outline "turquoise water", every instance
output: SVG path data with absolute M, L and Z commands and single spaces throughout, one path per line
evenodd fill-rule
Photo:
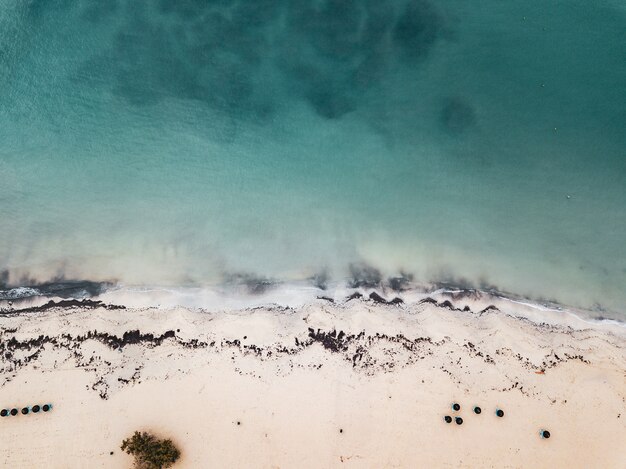
M 60 278 L 116 281 L 136 285 L 212 285 L 241 274 L 280 280 L 303 279 L 324 271 L 332 278 L 347 278 L 352 263 L 368 263 L 389 276 L 408 271 L 420 282 L 447 282 L 485 287 L 582 308 L 626 312 L 626 8 L 621 1 L 485 1 L 478 7 L 469 1 L 303 0 L 210 1 L 122 0 L 0 0 L 0 268 L 8 285 L 25 285 Z

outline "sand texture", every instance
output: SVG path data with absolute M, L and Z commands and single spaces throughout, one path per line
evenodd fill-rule
M 626 468 L 626 364 L 624 327 L 606 323 L 589 323 L 569 317 L 568 322 L 536 323 L 529 308 L 504 301 L 489 309 L 486 300 L 460 296 L 392 305 L 361 298 L 338 303 L 319 300 L 300 308 L 270 307 L 224 312 L 181 309 L 112 309 L 89 304 L 6 315 L 0 321 L 0 352 L 3 357 L 0 378 L 0 408 L 52 403 L 52 412 L 0 418 L 0 466 L 8 468 L 124 468 L 132 466 L 132 458 L 120 451 L 121 441 L 135 430 L 147 430 L 174 440 L 183 453 L 175 468 L 415 468 L 423 467 L 574 468 Z M 444 422 L 444 416 L 463 417 L 463 425 Z M 539 437 L 542 428 L 551 431 L 550 440 Z M 483 410 L 480 416 L 471 411 L 476 404 Z M 501 419 L 495 415 L 496 407 L 506 412 Z M 457 413 L 450 407 L 455 401 L 462 406 Z

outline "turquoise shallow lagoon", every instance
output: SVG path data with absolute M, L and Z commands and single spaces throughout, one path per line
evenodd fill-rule
M 385 275 L 412 274 L 417 282 L 441 282 L 495 289 L 533 299 L 546 299 L 619 317 L 626 309 L 626 7 L 620 1 L 487 1 L 381 0 L 260 0 L 254 1 L 142 0 L 0 0 L 0 270 L 5 285 L 30 285 L 59 278 L 118 281 L 128 285 L 213 285 L 241 275 L 280 280 L 304 279 L 325 272 L 332 280 L 350 276 L 350 265 L 372 265 Z

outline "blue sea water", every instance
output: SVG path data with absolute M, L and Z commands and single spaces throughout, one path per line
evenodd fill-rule
M 534 299 L 548 299 L 578 308 L 603 310 L 618 316 L 626 311 L 626 11 L 623 1 L 543 0 L 515 1 L 407 0 L 0 0 L 0 268 L 3 285 L 31 285 L 60 278 L 120 282 L 131 285 L 213 285 L 232 278 L 303 279 L 323 273 L 334 280 L 348 277 L 355 266 L 374 266 L 383 276 L 412 275 L 416 282 L 444 282 L 495 289 Z

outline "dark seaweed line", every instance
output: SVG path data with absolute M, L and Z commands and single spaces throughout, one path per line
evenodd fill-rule
M 411 339 L 402 334 L 390 335 L 378 333 L 367 336 L 364 330 L 357 334 L 347 334 L 341 330 L 324 331 L 320 329 L 308 328 L 305 341 L 294 335 L 294 347 L 276 344 L 265 347 L 244 344 L 238 339 L 231 340 L 223 339 L 218 346 L 222 349 L 231 348 L 238 350 L 242 356 L 253 356 L 262 361 L 279 358 L 286 355 L 297 355 L 312 346 L 319 345 L 329 353 L 336 354 L 352 364 L 353 368 L 363 370 L 368 374 L 379 372 L 391 372 L 397 368 L 409 365 L 434 354 L 433 347 L 439 347 L 451 341 L 447 336 L 438 342 L 429 337 L 419 337 Z M 95 371 L 97 380 L 90 389 L 98 392 L 102 399 L 108 399 L 109 385 L 105 379 L 107 372 L 113 366 L 110 362 L 95 356 L 84 357 L 79 349 L 82 343 L 89 340 L 95 340 L 114 350 L 120 350 L 129 345 L 140 345 L 149 348 L 156 348 L 169 341 L 185 349 L 207 349 L 216 347 L 216 341 L 207 342 L 196 339 L 184 340 L 175 334 L 179 331 L 169 330 L 159 335 L 143 333 L 138 330 L 127 331 L 121 337 L 113 334 L 91 331 L 83 335 L 64 334 L 54 337 L 41 335 L 37 338 L 21 341 L 14 337 L 4 340 L 7 335 L 15 333 L 15 329 L 6 329 L 0 332 L 0 355 L 5 363 L 1 370 L 5 377 L 2 386 L 11 380 L 20 369 L 37 360 L 48 344 L 57 349 L 67 349 L 76 361 L 78 368 Z M 566 353 L 560 356 L 553 352 L 545 357 L 541 364 L 534 364 L 524 357 L 506 349 L 497 349 L 496 355 L 515 359 L 524 369 L 545 371 L 569 360 L 578 360 L 586 364 L 590 363 L 581 355 L 570 355 Z M 371 353 L 381 344 L 399 346 L 410 354 L 400 362 L 395 359 L 386 360 L 377 358 Z M 493 357 L 476 349 L 475 345 L 469 342 L 460 346 L 472 356 L 480 359 L 491 366 L 496 364 Z M 141 364 L 131 379 L 118 378 L 120 384 L 125 385 L 140 379 Z M 27 355 L 21 358 L 15 358 L 15 352 L 28 351 Z M 441 369 L 455 379 L 455 375 L 442 366 Z M 93 363 L 99 360 L 102 364 Z
M 206 342 L 202 342 L 195 339 L 184 341 L 177 337 L 175 331 L 169 330 L 158 336 L 151 333 L 142 333 L 138 330 L 126 331 L 122 337 L 106 333 L 102 333 L 94 330 L 84 335 L 72 336 L 66 333 L 56 337 L 40 335 L 39 337 L 20 342 L 14 336 L 7 340 L 0 341 L 0 352 L 6 360 L 12 359 L 12 353 L 18 350 L 30 350 L 34 348 L 42 349 L 44 345 L 49 344 L 59 347 L 73 348 L 68 344 L 74 344 L 74 348 L 86 340 L 96 340 L 114 350 L 129 345 L 147 345 L 151 347 L 159 346 L 167 339 L 176 339 L 178 345 L 190 348 L 207 347 Z M 319 342 L 328 350 L 335 352 L 342 352 L 347 350 L 352 341 L 362 339 L 366 336 L 364 330 L 358 335 L 347 335 L 342 331 L 323 332 L 309 328 L 308 334 L 309 342 L 299 341 L 296 336 L 295 341 L 297 348 L 310 346 L 313 342 Z M 99 301 L 85 300 L 64 300 L 56 303 L 52 301 L 42 306 L 18 310 L 13 313 L 40 312 L 55 308 L 69 307 L 119 309 L 125 309 L 125 306 L 106 305 Z M 425 298 L 418 304 L 434 304 L 435 306 L 461 312 L 473 312 L 468 306 L 457 308 L 448 300 L 438 303 L 433 298 Z M 401 334 L 394 337 L 378 334 L 367 337 L 370 346 L 373 338 L 387 340 L 393 342 L 401 342 L 408 350 L 413 351 L 407 344 L 413 342 Z M 390 301 L 384 300 L 374 292 L 370 296 L 375 302 L 394 306 L 402 301 L 397 298 Z M 263 349 L 253 345 L 243 345 L 244 351 L 252 351 L 260 356 Z M 230 346 L 241 347 L 241 342 L 236 339 L 232 341 L 226 340 L 222 341 L 221 346 Z M 282 346 L 275 351 L 291 354 L 298 351 Z M 0 337 L 8 334 L 15 333 L 18 329 L 5 329 L 0 331 Z M 478 314 L 498 309 L 492 305 L 481 310 Z M 430 341 L 430 338 L 423 337 L 414 340 L 417 342 Z M 349 299 L 356 298 L 353 294 Z

